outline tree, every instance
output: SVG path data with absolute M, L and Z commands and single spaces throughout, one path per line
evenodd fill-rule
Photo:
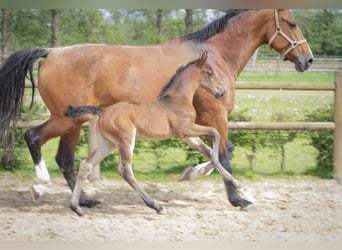
M 193 9 L 186 9 L 185 12 L 186 10 L 185 21 L 185 33 L 187 34 L 193 32 Z
M 158 9 L 157 12 L 157 20 L 156 22 L 157 32 L 160 37 L 162 33 L 162 17 L 163 11 L 162 9 Z
M 23 9 L 16 10 L 11 10 L 10 21 L 10 45 L 12 52 L 23 48 L 34 47 L 49 47 L 51 44 L 51 26 L 50 28 L 51 20 L 51 10 Z
M 4 9 L 2 9 L 2 13 L 1 30 L 1 63 L 3 63 L 4 62 L 8 52 L 9 48 L 9 26 L 10 10 Z
M 295 10 L 294 15 L 298 23 L 302 30 L 304 35 L 308 42 L 314 54 L 325 55 L 342 55 L 342 35 L 341 31 L 342 27 L 342 14 L 341 10 L 329 9 L 311 9 L 309 10 Z
M 60 10 L 54 9 L 52 9 L 51 12 L 51 47 L 56 47 L 60 46 L 59 36 L 60 26 Z

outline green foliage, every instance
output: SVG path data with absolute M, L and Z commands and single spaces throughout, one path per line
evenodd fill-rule
M 316 159 L 317 163 L 316 169 L 312 170 L 317 173 L 328 175 L 327 177 L 332 177 L 333 163 L 333 131 L 311 131 L 307 133 L 311 140 L 311 145 L 318 150 L 318 154 Z M 333 122 L 334 118 L 333 117 L 333 108 L 331 103 L 322 108 L 317 108 L 313 110 L 308 114 L 306 116 L 306 121 L 310 121 Z
M 6 149 L 2 149 L 0 153 L 0 168 L 13 171 L 15 170 L 19 170 L 22 165 L 32 164 L 30 159 L 28 159 L 23 152 L 27 151 L 27 146 L 25 141 L 23 137 L 23 133 L 27 130 L 23 128 L 18 128 L 10 132 L 14 140 L 12 140 L 13 144 L 11 143 Z M 39 101 L 35 101 L 33 106 L 30 108 L 31 101 L 32 95 L 32 89 L 26 90 L 26 94 L 23 100 L 23 104 L 21 108 L 20 119 L 22 121 L 39 120 L 43 119 L 44 115 L 47 111 L 46 107 L 42 105 L 39 105 Z M 37 92 L 34 100 L 37 100 Z
M 283 131 L 277 130 L 275 131 L 269 131 L 270 141 L 270 145 L 271 143 L 274 148 L 274 150 L 279 152 L 281 156 L 280 166 L 280 170 L 283 172 L 285 169 L 285 144 L 289 143 L 295 139 L 298 133 L 298 131 Z M 278 122 L 282 122 L 286 121 L 287 122 L 291 121 L 291 115 L 284 113 L 274 113 L 271 117 L 272 121 Z
M 23 129 L 21 129 L 17 128 L 16 130 L 15 128 L 14 139 L 14 144 L 11 146 L 4 149 L 0 152 L 0 169 L 3 169 L 9 171 L 15 171 L 20 170 L 21 167 L 32 163 L 31 159 L 27 158 L 23 152 L 28 150 L 27 149 L 26 142 L 24 141 L 23 134 Z
M 24 9 L 19 10 L 11 10 L 10 15 L 10 31 L 9 29 L 10 50 L 16 50 L 28 47 L 49 47 L 51 35 L 50 34 L 50 27 L 49 29 L 51 15 L 50 10 Z
M 312 50 L 314 54 L 327 55 L 342 55 L 342 33 L 340 32 L 342 29 L 342 14 L 341 10 L 327 9 L 320 9 L 318 10 L 296 10 L 294 13 L 296 19 L 298 23 L 301 28 L 304 35 L 309 43 Z
M 184 35 L 185 30 L 184 23 L 185 10 L 181 9 L 169 10 L 162 10 L 161 15 L 161 31 L 157 30 L 157 10 L 141 9 L 90 10 L 78 9 L 66 9 L 61 11 L 60 20 L 60 41 L 62 46 L 80 43 L 104 43 L 138 45 L 148 45 L 155 44 Z M 316 10 L 310 9 L 308 10 L 295 10 L 294 15 L 312 49 L 314 54 L 327 55 L 342 55 L 342 50 L 342 14 L 341 10 L 325 9 Z M 20 10 L 11 10 L 10 15 L 10 50 L 13 51 L 26 47 L 49 47 L 51 42 L 51 10 L 37 9 L 24 9 Z M 193 29 L 196 30 L 206 25 L 210 21 L 223 15 L 221 11 L 196 9 L 193 15 Z M 270 50 L 264 45 L 259 52 L 261 54 L 269 54 Z
M 236 146 L 247 148 L 246 154 L 249 164 L 249 169 L 252 170 L 254 169 L 255 161 L 257 153 L 257 149 L 261 148 L 267 145 L 267 137 L 265 131 L 253 130 L 231 130 L 229 135 L 230 139 L 234 144 Z M 253 120 L 253 116 L 250 114 L 248 109 L 243 109 L 238 111 L 237 111 L 230 114 L 229 119 L 231 121 L 244 122 L 248 122 Z

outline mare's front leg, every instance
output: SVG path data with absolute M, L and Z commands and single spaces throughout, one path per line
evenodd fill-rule
M 242 208 L 243 209 L 247 209 L 249 205 L 250 207 L 253 203 L 247 200 L 242 198 L 237 192 L 236 189 L 232 183 L 224 180 L 224 182 L 229 202 L 234 206 L 237 206 Z M 232 173 L 232 168 L 230 162 L 232 149 L 233 149 L 231 142 L 227 140 L 226 144 L 224 144 L 224 146 L 220 151 L 219 155 L 219 159 L 224 168 L 230 173 Z
M 233 146 L 228 139 L 227 134 L 228 136 L 228 126 L 227 113 L 219 110 L 213 110 L 212 113 L 206 114 L 205 112 L 197 113 L 196 123 L 202 124 L 216 128 L 221 136 L 221 140 L 219 150 L 219 160 L 222 166 L 232 175 L 232 169 L 230 161 L 233 148 Z M 242 208 L 242 209 L 246 209 L 252 202 L 242 198 L 238 192 L 235 186 L 230 182 L 223 180 L 225 185 L 228 198 L 229 202 L 234 206 L 238 206 Z M 206 108 L 202 107 L 204 109 Z M 215 117 L 215 119 L 212 118 Z
M 79 126 L 67 134 L 63 135 L 60 140 L 59 145 L 58 152 L 56 156 L 56 161 L 68 184 L 68 185 L 72 191 L 75 186 L 76 180 L 76 176 L 74 170 L 74 159 L 76 147 L 79 140 L 79 136 L 81 128 L 81 126 Z M 79 202 L 81 206 L 89 207 L 93 207 L 100 203 L 99 201 L 90 198 L 82 191 L 81 193 L 80 202 Z

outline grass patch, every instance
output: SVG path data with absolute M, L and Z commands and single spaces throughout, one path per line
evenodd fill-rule
M 286 71 L 286 72 L 282 71 L 278 72 L 272 71 L 267 72 L 243 71 L 237 80 L 241 81 L 262 82 L 302 82 L 319 83 L 323 82 L 328 83 L 334 82 L 334 78 L 335 72 L 322 72 L 308 71 L 300 73 L 301 72 L 289 71 L 291 72 Z

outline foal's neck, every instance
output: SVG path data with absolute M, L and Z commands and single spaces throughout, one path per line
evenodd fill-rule
M 197 74 L 192 74 L 192 69 L 185 72 L 184 72 L 179 76 L 178 77 L 173 84 L 173 85 L 169 90 L 166 95 L 169 100 L 171 99 L 176 101 L 177 102 L 186 103 L 190 105 L 192 105 L 193 99 L 195 92 L 199 86 Z

